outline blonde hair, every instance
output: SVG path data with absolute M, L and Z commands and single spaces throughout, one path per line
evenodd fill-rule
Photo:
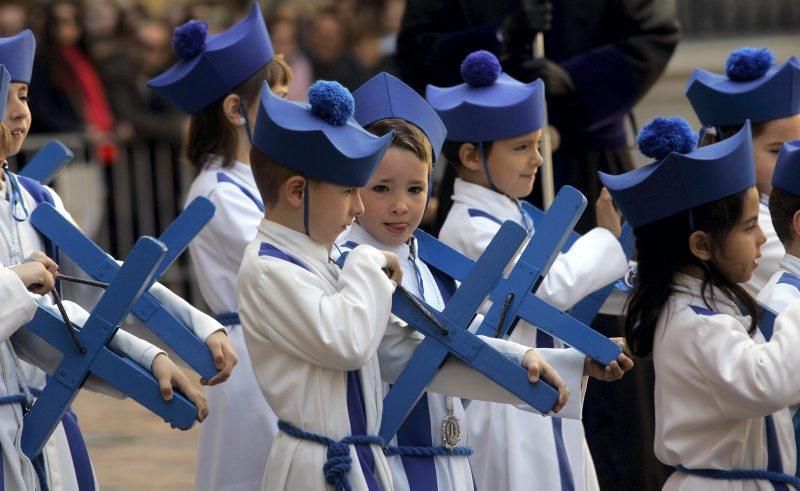
M 286 61 L 283 54 L 275 54 L 271 61 L 267 64 L 266 68 L 265 79 L 271 88 L 277 85 L 288 85 L 292 82 L 293 74 L 291 68 Z
M 0 121 L 0 161 L 5 160 L 11 148 L 12 144 L 12 136 L 10 128 L 4 123 Z

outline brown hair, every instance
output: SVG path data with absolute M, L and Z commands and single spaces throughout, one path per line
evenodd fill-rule
M 769 209 L 772 222 L 779 240 L 784 244 L 789 244 L 793 241 L 792 226 L 793 218 L 796 212 L 800 210 L 800 197 L 778 188 L 773 187 L 769 199 Z
M 262 199 L 265 204 L 275 205 L 278 201 L 281 186 L 290 178 L 296 176 L 302 176 L 302 174 L 275 161 L 268 157 L 254 145 L 251 146 L 250 155 L 251 166 L 256 184 Z
M 10 150 L 12 143 L 12 136 L 10 128 L 4 123 L 0 121 L 0 161 L 5 160 Z
M 291 68 L 286 61 L 283 54 L 276 54 L 271 61 L 267 64 L 265 74 L 265 79 L 270 87 L 274 87 L 278 85 L 288 85 L 292 82 L 293 74 Z
M 470 143 L 475 146 L 476 150 L 480 148 L 481 143 L 475 142 L 459 142 L 446 140 L 443 145 L 442 149 L 442 153 L 449 165 L 451 165 L 455 170 L 460 172 L 464 167 L 460 160 L 459 154 L 461 146 L 465 143 Z M 482 142 L 484 155 L 483 158 L 487 158 L 491 151 L 494 141 Z
M 390 146 L 400 148 L 411 152 L 428 166 L 429 172 L 432 167 L 433 151 L 429 140 L 425 134 L 416 126 L 402 119 L 390 118 L 377 121 L 365 127 L 366 130 L 377 136 L 383 136 L 392 131 L 396 132 Z

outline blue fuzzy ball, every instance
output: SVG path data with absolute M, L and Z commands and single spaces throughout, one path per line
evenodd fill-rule
M 173 35 L 173 49 L 177 56 L 184 60 L 189 60 L 202 52 L 205 47 L 208 26 L 206 22 L 198 20 L 191 20 L 175 29 Z
M 355 107 L 354 100 L 349 90 L 337 82 L 320 80 L 314 83 L 308 90 L 308 98 L 312 113 L 332 125 L 337 126 L 343 126 L 353 116 Z
M 499 60 L 494 54 L 484 50 L 479 50 L 468 55 L 461 64 L 460 70 L 462 78 L 467 84 L 473 87 L 485 87 L 494 84 L 502 70 Z
M 684 154 L 690 152 L 697 146 L 698 136 L 686 120 L 679 117 L 658 117 L 643 127 L 636 138 L 640 152 L 644 155 L 660 161 L 672 152 Z
M 726 63 L 726 73 L 729 79 L 737 81 L 747 81 L 757 79 L 763 76 L 775 62 L 774 54 L 767 48 L 757 48 L 743 47 L 732 52 Z

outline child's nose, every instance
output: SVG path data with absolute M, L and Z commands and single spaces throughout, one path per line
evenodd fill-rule
M 361 198 L 359 190 L 356 189 L 353 202 L 351 208 L 351 214 L 355 217 L 360 216 L 364 211 L 364 207 L 363 202 Z

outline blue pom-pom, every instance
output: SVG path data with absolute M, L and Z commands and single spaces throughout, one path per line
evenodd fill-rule
M 353 116 L 355 107 L 354 100 L 349 90 L 337 82 L 320 80 L 314 83 L 308 90 L 308 98 L 312 113 L 332 125 L 337 126 L 343 126 Z
M 479 50 L 468 55 L 461 64 L 460 70 L 462 78 L 467 84 L 473 87 L 485 87 L 494 84 L 502 70 L 500 63 L 497 57 L 490 52 L 483 50 Z
M 208 26 L 206 22 L 198 20 L 191 20 L 175 29 L 173 35 L 173 49 L 177 56 L 184 60 L 189 60 L 202 52 L 205 47 Z
M 766 73 L 775 62 L 774 54 L 767 48 L 757 48 L 743 47 L 732 52 L 726 63 L 726 73 L 729 79 L 737 81 L 746 81 L 758 79 Z
M 672 152 L 684 154 L 690 152 L 697 146 L 698 136 L 686 120 L 679 117 L 658 117 L 643 127 L 636 138 L 640 152 L 644 155 L 660 161 Z

